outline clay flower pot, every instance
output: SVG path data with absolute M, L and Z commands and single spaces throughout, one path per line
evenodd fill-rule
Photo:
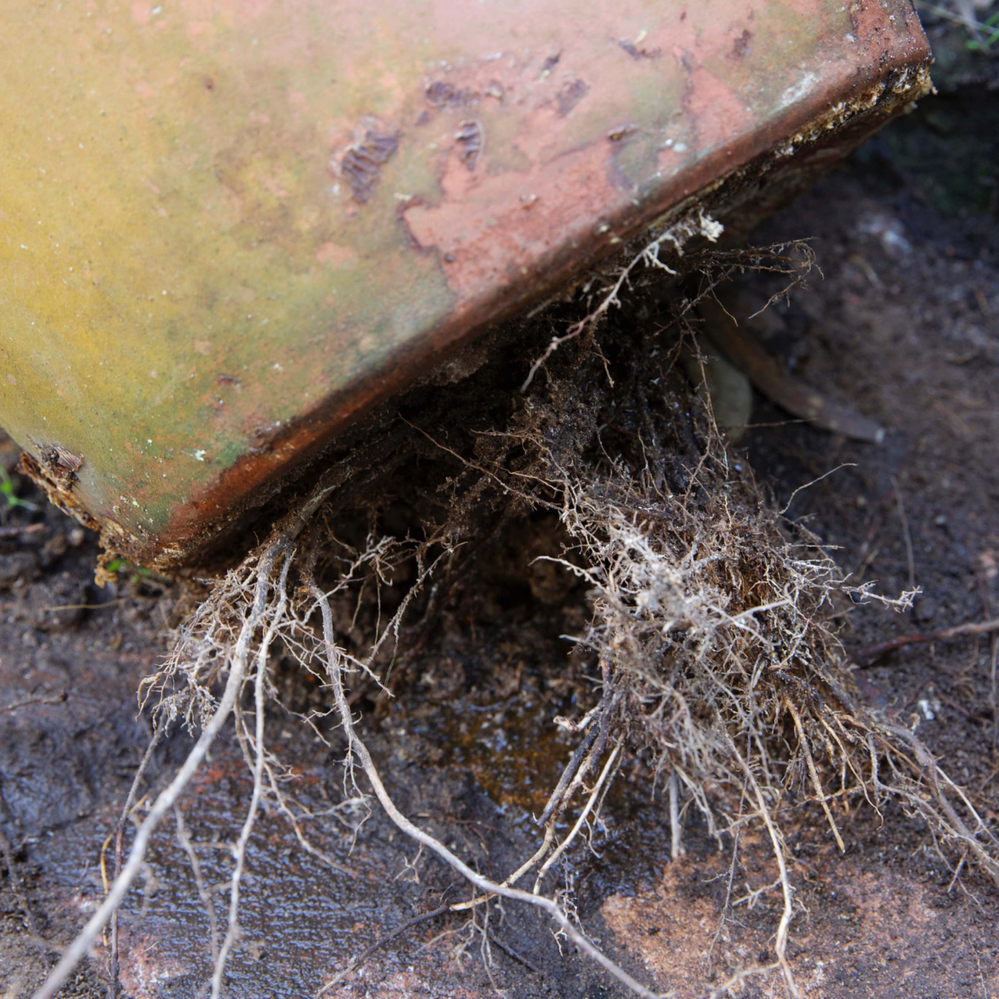
M 7 4 L 0 50 L 0 347 L 0 422 L 27 451 L 29 467 L 63 505 L 104 530 L 107 543 L 136 561 L 167 568 L 197 562 L 208 545 L 350 422 L 489 325 L 529 305 L 655 222 L 698 205 L 729 229 L 743 227 L 816 176 L 928 87 L 926 43 L 908 0 L 748 2 L 512 0 L 496 8 L 469 0 L 338 2 L 334 0 L 230 0 L 134 3 Z

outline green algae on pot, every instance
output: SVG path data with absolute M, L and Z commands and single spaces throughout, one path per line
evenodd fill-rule
M 138 563 L 167 568 L 196 562 L 207 546 L 352 421 L 488 325 L 544 296 L 690 197 L 711 191 L 719 217 L 771 208 L 927 88 L 927 45 L 908 3 L 718 0 L 702 5 L 634 1 L 586 10 L 564 0 L 506 5 L 501 21 L 473 2 L 330 4 L 319 0 L 155 6 L 149 2 L 27 7 L 6 0 L 0 55 L 0 138 L 6 155 L 0 185 L 0 357 L 0 421 L 31 456 L 27 466 L 65 508 L 103 529 L 106 544 Z

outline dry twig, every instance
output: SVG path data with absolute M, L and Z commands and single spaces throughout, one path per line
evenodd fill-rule
M 999 619 L 989 621 L 968 623 L 928 633 L 920 633 L 903 636 L 866 647 L 856 653 L 857 662 L 862 665 L 869 665 L 887 653 L 909 645 L 948 641 L 963 636 L 999 633 Z

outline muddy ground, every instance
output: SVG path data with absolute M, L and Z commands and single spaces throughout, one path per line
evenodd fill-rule
M 862 606 L 850 612 L 843 639 L 857 661 L 856 679 L 868 701 L 918 732 L 956 778 L 999 812 L 994 635 L 910 645 L 871 660 L 863 650 L 894 637 L 999 617 L 999 92 L 957 38 L 956 58 L 944 61 L 946 86 L 752 237 L 758 243 L 811 236 L 821 270 L 769 326 L 766 344 L 794 374 L 890 428 L 883 445 L 859 444 L 796 422 L 764 398 L 755 398 L 753 426 L 734 451 L 780 507 L 798 487 L 845 466 L 796 495 L 786 516 L 807 522 L 843 566 L 893 596 L 914 583 L 923 591 L 906 615 Z M 6 507 L 0 547 L 0 822 L 4 836 L 0 904 L 0 988 L 8 999 L 29 994 L 100 897 L 113 852 L 107 843 L 151 731 L 136 709 L 138 683 L 159 658 L 187 597 L 183 586 L 125 571 L 116 587 L 93 587 L 97 543 L 15 477 L 5 494 L 35 505 Z M 483 548 L 473 582 L 450 606 L 432 639 L 396 664 L 392 700 L 368 694 L 356 703 L 370 745 L 401 804 L 486 873 L 504 873 L 534 848 L 536 815 L 573 744 L 549 723 L 586 697 L 586 669 L 562 635 L 578 633 L 587 618 L 586 592 L 532 557 L 554 548 L 551 520 L 521 517 Z M 804 806 L 788 835 L 798 907 L 788 953 L 803 994 L 814 997 L 990 997 L 999 994 L 999 891 L 959 858 L 939 850 L 923 825 L 896 808 L 880 816 L 861 805 L 840 818 L 848 850 L 841 856 L 819 812 Z M 451 874 L 403 840 L 377 812 L 356 829 L 356 811 L 322 814 L 341 799 L 340 742 L 328 747 L 276 713 L 269 738 L 300 771 L 300 800 L 321 815 L 306 830 L 340 870 L 302 853 L 282 816 L 265 817 L 254 833 L 244 891 L 241 944 L 228 964 L 231 996 L 311 996 L 373 942 L 462 894 Z M 679 997 L 701 996 L 739 970 L 770 961 L 781 900 L 775 891 L 752 894 L 776 877 L 766 842 L 748 835 L 741 845 L 733 895 L 744 902 L 725 911 L 730 854 L 717 848 L 694 808 L 686 813 L 682 858 L 671 862 L 665 800 L 639 765 L 621 774 L 592 850 L 576 850 L 564 870 L 585 929 L 638 978 Z M 625 994 L 529 912 L 492 904 L 473 925 L 454 913 L 414 923 L 324 994 L 336 997 L 547 995 L 574 999 Z M 122 989 L 132 997 L 195 997 L 209 972 L 208 923 L 191 864 L 172 820 L 164 828 L 122 916 Z M 218 744 L 182 807 L 206 886 L 221 884 L 252 785 L 236 745 Z M 191 744 L 181 730 L 157 753 L 141 795 L 152 796 Z M 107 996 L 103 946 L 63 995 Z M 288 699 L 303 709 L 323 698 L 317 684 L 287 675 Z M 774 973 L 739 984 L 745 996 L 784 996 L 780 975 Z M 7 442 L 2 461 L 12 469 L 17 449 Z

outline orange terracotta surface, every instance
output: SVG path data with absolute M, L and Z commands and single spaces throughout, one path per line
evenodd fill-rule
M 189 0 L 165 4 L 87 0 L 52 7 L 0 0 L 5 27 L 0 46 L 0 420 L 74 509 L 106 529 L 108 542 L 140 561 L 165 567 L 191 562 L 267 484 L 308 458 L 352 421 L 482 330 L 547 294 L 685 201 L 755 163 L 761 176 L 827 165 L 926 86 L 927 45 L 909 4 L 900 0 L 712 0 L 702 3 L 637 0 L 582 5 L 568 0 L 513 0 L 498 11 L 475 0 L 351 3 L 326 0 Z M 762 188 L 732 199 L 766 201 Z

